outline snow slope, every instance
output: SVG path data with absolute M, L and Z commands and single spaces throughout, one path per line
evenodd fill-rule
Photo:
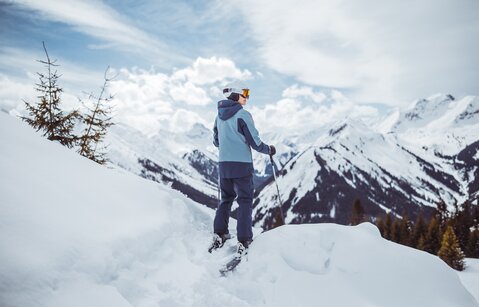
M 132 127 L 119 123 L 110 128 L 105 141 L 108 146 L 108 151 L 107 155 L 110 163 L 121 168 L 147 179 L 167 185 L 187 195 L 190 199 L 214 209 L 217 203 L 217 181 L 218 175 L 216 159 L 206 143 L 211 143 L 210 133 L 204 126 L 197 124 L 188 132 L 180 134 L 169 133 L 165 131 L 161 131 L 156 135 L 149 137 Z
M 146 177 L 150 174 L 149 180 L 154 178 L 158 181 L 177 181 L 190 187 L 207 196 L 216 196 L 216 178 L 212 181 L 206 178 L 190 165 L 186 160 L 182 158 L 185 154 L 190 153 L 197 148 L 201 148 L 206 157 L 212 160 L 216 160 L 212 154 L 202 144 L 211 139 L 207 134 L 204 127 L 197 128 L 199 135 L 193 135 L 193 130 L 183 135 L 174 135 L 163 131 L 162 133 L 149 138 L 145 135 L 131 127 L 122 124 L 118 124 L 111 127 L 106 140 L 109 145 L 108 158 L 112 163 L 138 175 Z M 162 173 L 153 173 L 149 172 L 145 169 L 145 165 L 139 162 L 141 160 L 156 164 L 157 168 L 161 168 Z M 165 180 L 163 176 L 167 176 L 169 180 Z
M 460 278 L 462 282 L 469 290 L 478 302 L 479 300 L 479 259 L 467 258 L 466 261 L 466 268 L 463 272 L 458 272 Z
M 375 227 L 368 223 L 353 227 L 328 224 L 294 225 L 285 226 L 257 236 L 251 247 L 248 261 L 240 265 L 235 273 L 225 278 L 219 277 L 218 268 L 232 251 L 235 242 L 231 242 L 220 251 L 211 255 L 205 252 L 211 235 L 212 211 L 191 201 L 178 192 L 121 170 L 102 167 L 57 144 L 42 138 L 18 120 L 0 112 L 0 281 L 0 306 L 283 306 L 407 306 L 411 307 L 436 306 L 479 306 L 462 284 L 457 274 L 436 257 L 382 239 Z

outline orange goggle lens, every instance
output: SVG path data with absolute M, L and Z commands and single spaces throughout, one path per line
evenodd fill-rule
M 242 89 L 242 94 L 245 98 L 249 98 L 250 92 L 250 90 L 248 89 Z

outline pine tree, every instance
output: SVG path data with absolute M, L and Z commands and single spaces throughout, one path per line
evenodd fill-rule
M 421 250 L 426 251 L 427 247 L 428 248 L 426 239 L 425 234 L 422 234 L 419 239 L 419 240 L 417 244 L 417 249 Z
M 419 242 L 422 236 L 423 238 L 427 230 L 426 225 L 423 218 L 422 213 L 420 213 L 416 220 L 416 222 L 413 227 L 411 235 L 410 246 L 420 249 L 419 246 Z
M 359 199 L 356 199 L 353 204 L 353 206 L 351 220 L 350 224 L 353 226 L 360 224 L 360 223 L 364 222 L 364 214 L 365 216 L 364 208 L 363 208 Z
M 453 226 L 448 226 L 443 236 L 440 250 L 438 252 L 438 256 L 442 259 L 451 267 L 456 270 L 462 271 L 465 267 L 464 260 L 465 256 L 461 249 L 457 238 L 452 227 Z
M 376 224 L 376 225 L 379 230 L 382 237 L 385 238 L 385 223 L 384 218 L 381 217 L 377 219 Z
M 113 125 L 112 119 L 109 115 L 112 111 L 112 107 L 107 105 L 113 98 L 111 95 L 104 97 L 107 88 L 109 83 L 113 78 L 107 78 L 109 67 L 105 70 L 104 83 L 101 89 L 100 95 L 96 97 L 92 94 L 90 95 L 89 100 L 96 99 L 91 108 L 84 103 L 85 106 L 89 113 L 82 117 L 85 128 L 79 139 L 79 151 L 80 155 L 84 156 L 100 164 L 105 164 L 107 161 L 105 152 L 106 148 L 105 146 L 101 146 L 100 144 L 104 139 L 107 133 L 108 128 Z
M 467 250 L 468 242 L 470 237 L 471 229 L 474 225 L 474 221 L 473 212 L 471 205 L 467 200 L 458 209 L 456 206 L 456 211 L 453 217 L 450 222 L 458 239 L 460 246 L 462 250 Z
M 400 243 L 402 239 L 401 235 L 400 226 L 400 220 L 396 218 L 392 223 L 391 233 L 391 237 L 390 240 L 397 243 Z
M 40 102 L 34 105 L 25 101 L 26 109 L 29 113 L 30 117 L 20 117 L 38 131 L 44 131 L 43 136 L 46 136 L 49 140 L 56 141 L 70 148 L 74 145 L 76 138 L 73 134 L 75 123 L 79 117 L 79 113 L 75 110 L 65 115 L 60 108 L 62 88 L 58 84 L 59 77 L 58 72 L 53 70 L 57 65 L 55 60 L 52 61 L 49 56 L 44 41 L 43 46 L 46 56 L 47 61 L 39 60 L 37 61 L 44 64 L 47 69 L 47 74 L 37 73 L 40 82 L 36 84 L 36 90 L 42 95 L 38 96 Z
M 386 217 L 384 225 L 384 238 L 388 240 L 391 240 L 392 235 L 392 218 L 391 213 L 388 213 L 386 216 Z
M 278 207 L 278 209 L 273 210 L 276 211 L 276 214 L 274 214 L 274 218 L 273 220 L 271 229 L 272 229 L 285 225 L 284 217 L 282 215 L 281 209 L 280 211 Z
M 437 255 L 437 253 L 440 247 L 440 239 L 441 235 L 440 226 L 438 220 L 434 215 L 429 222 L 427 232 L 424 238 L 420 244 L 422 248 L 421 249 L 434 255 Z
M 479 230 L 475 229 L 477 230 L 475 230 L 471 232 L 469 237 L 468 244 L 466 252 L 466 256 L 468 257 L 475 258 L 479 258 Z
M 477 230 L 479 227 L 479 205 L 475 205 L 474 207 L 473 216 L 473 224 L 476 228 Z M 476 202 L 479 203 L 479 200 Z
M 447 210 L 447 206 L 445 202 L 441 200 L 437 205 L 435 215 L 438 223 L 442 233 L 443 232 L 444 232 L 447 226 L 447 222 L 449 219 L 449 211 Z
M 405 245 L 410 245 L 411 239 L 411 223 L 407 215 L 405 213 L 399 223 L 399 228 L 400 238 L 398 243 Z

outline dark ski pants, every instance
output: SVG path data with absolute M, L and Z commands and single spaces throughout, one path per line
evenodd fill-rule
M 238 241 L 242 242 L 247 241 L 251 241 L 253 237 L 252 228 L 252 206 L 254 190 L 253 181 L 253 175 L 239 178 L 221 178 L 220 181 L 221 199 L 218 206 L 214 221 L 214 232 L 221 235 L 229 233 L 228 229 L 228 225 L 231 208 L 235 197 L 239 205 L 237 217 L 237 233 Z

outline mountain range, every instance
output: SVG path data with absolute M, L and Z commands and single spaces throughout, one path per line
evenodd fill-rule
M 389 213 L 414 219 L 420 214 L 430 215 L 438 202 L 444 202 L 451 211 L 455 205 L 468 200 L 476 204 L 479 194 L 479 97 L 467 96 L 458 100 L 451 95 L 439 94 L 415 101 L 405 110 L 396 109 L 386 116 L 372 122 L 349 116 L 338 122 L 316 126 L 300 134 L 263 134 L 262 139 L 269 144 L 276 144 L 279 153 L 274 157 L 277 180 L 286 223 L 334 222 L 344 224 L 349 224 L 353 202 L 359 199 L 368 217 L 372 220 Z M 112 163 L 141 176 L 170 186 L 198 202 L 212 208 L 216 206 L 218 197 L 217 180 L 218 176 L 217 151 L 213 146 L 211 129 L 197 123 L 192 129 L 185 133 L 173 133 L 169 131 L 160 131 L 150 138 L 128 126 L 115 125 L 108 138 L 110 145 L 109 157 Z M 271 227 L 277 214 L 279 201 L 272 174 L 273 169 L 268 156 L 254 153 L 256 196 L 254 202 L 254 224 L 267 229 Z

